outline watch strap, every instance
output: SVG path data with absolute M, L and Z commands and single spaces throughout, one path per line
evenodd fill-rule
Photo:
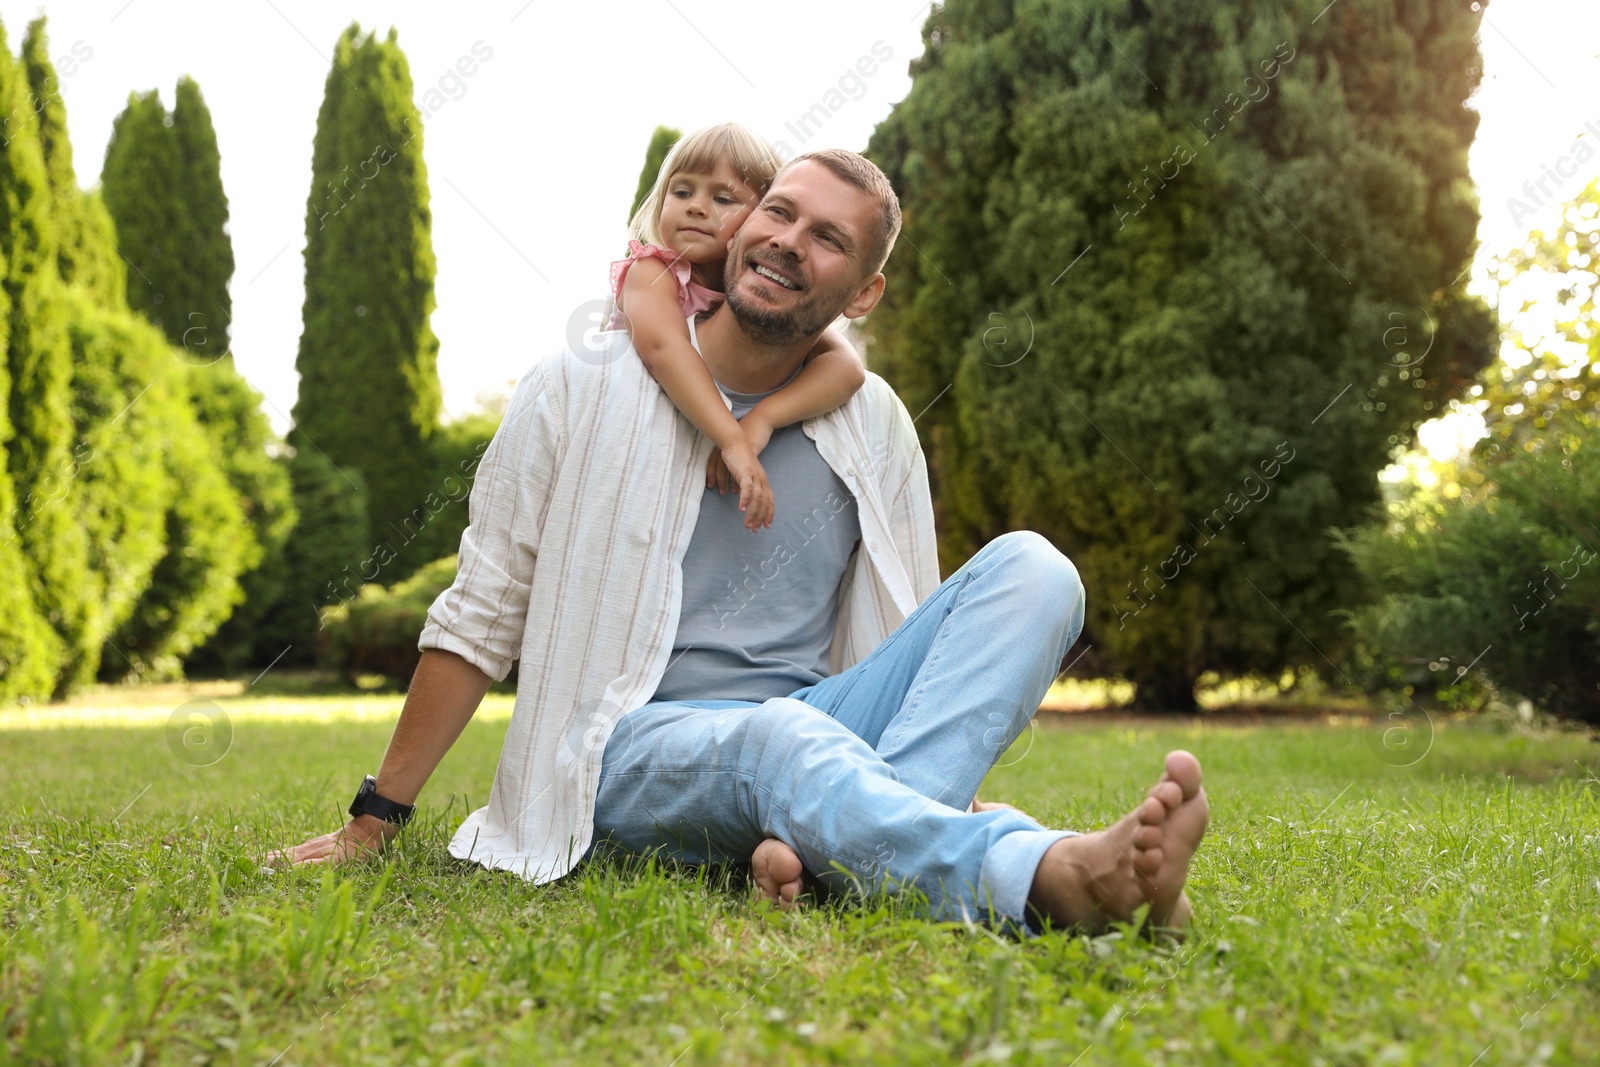
M 353 817 L 364 814 L 370 815 L 383 821 L 403 826 L 411 820 L 415 810 L 415 805 L 404 805 L 381 796 L 376 791 L 376 779 L 371 775 L 367 775 L 349 809 L 349 814 Z

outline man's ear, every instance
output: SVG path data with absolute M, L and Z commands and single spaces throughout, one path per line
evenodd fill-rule
M 845 317 L 851 319 L 861 318 L 874 308 L 882 296 L 886 282 L 884 275 L 880 272 L 868 279 L 842 312 Z

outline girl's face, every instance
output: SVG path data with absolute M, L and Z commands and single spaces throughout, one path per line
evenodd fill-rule
M 722 265 L 727 255 L 729 242 L 760 199 L 727 161 L 719 161 L 712 174 L 678 172 L 666 187 L 658 226 L 664 243 L 693 264 Z

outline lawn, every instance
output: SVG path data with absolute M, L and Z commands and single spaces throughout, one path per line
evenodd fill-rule
M 1600 1039 L 1600 824 L 1594 743 L 1580 735 L 1459 719 L 1419 726 L 1400 748 L 1356 717 L 1279 722 L 1106 719 L 1046 714 L 1010 753 L 982 795 L 1019 804 L 1051 825 L 1100 826 L 1137 802 L 1171 746 L 1192 749 L 1204 762 L 1214 821 L 1189 883 L 1198 921 L 1186 945 L 1152 945 L 1119 932 L 1093 939 L 1056 931 L 1025 942 L 917 919 L 894 901 L 834 901 L 794 917 L 751 907 L 741 871 L 595 864 L 543 888 L 451 860 L 444 846 L 458 819 L 487 796 L 511 698 L 494 694 L 425 790 L 418 818 L 387 865 L 263 873 L 265 850 L 336 826 L 361 774 L 376 768 L 400 701 L 394 695 L 217 700 L 230 728 L 167 718 L 176 702 L 130 713 L 88 709 L 96 726 L 65 726 L 53 710 L 0 712 L 0 1061 L 28 1063 L 638 1063 L 1245 1063 L 1482 1065 L 1593 1062 Z

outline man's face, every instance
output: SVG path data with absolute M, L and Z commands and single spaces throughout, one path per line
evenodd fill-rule
M 735 236 L 726 263 L 724 281 L 728 305 L 740 324 L 769 344 L 786 344 L 820 332 L 842 313 L 854 319 L 868 312 L 883 291 L 881 274 L 865 275 L 866 259 L 876 212 L 871 199 L 815 161 L 802 161 L 784 170 Z

